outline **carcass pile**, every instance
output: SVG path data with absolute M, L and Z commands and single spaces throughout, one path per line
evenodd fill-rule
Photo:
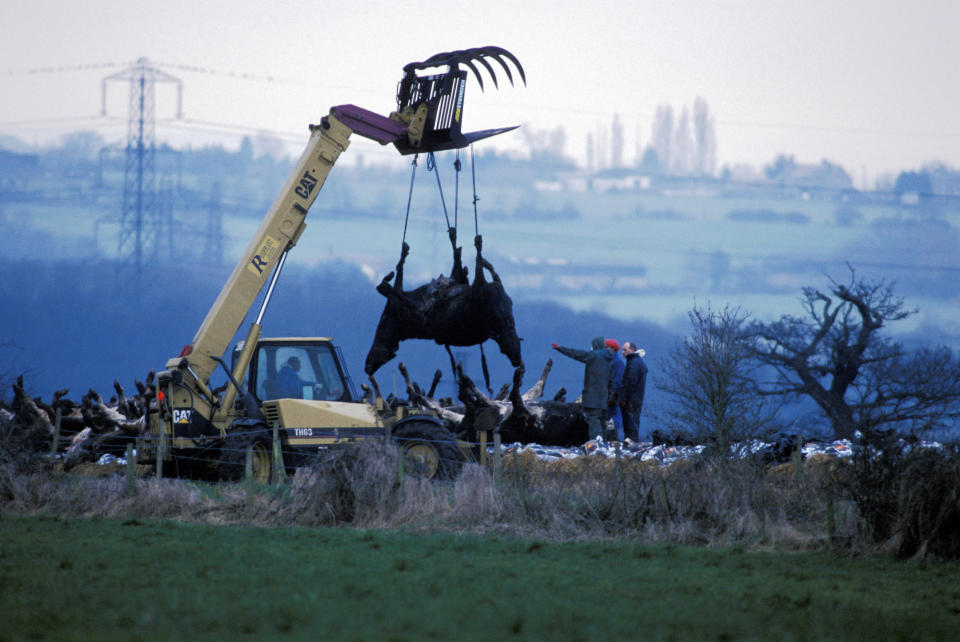
M 652 442 L 619 444 L 589 441 L 587 426 L 578 402 L 565 402 L 565 391 L 561 388 L 552 399 L 542 400 L 546 380 L 553 363 L 548 361 L 538 381 L 524 393 L 519 392 L 523 369 L 516 369 L 512 384 L 504 385 L 495 396 L 485 396 L 461 369 L 457 367 L 458 401 L 434 399 L 433 394 L 442 373 L 438 370 L 427 393 L 411 378 L 403 364 L 398 367 L 405 380 L 408 399 L 387 398 L 388 412 L 403 404 L 413 412 L 433 414 L 443 419 L 459 439 L 477 443 L 479 430 L 495 430 L 499 432 L 505 453 L 524 453 L 544 462 L 588 456 L 633 458 L 665 465 L 700 455 L 705 448 L 700 445 L 676 443 L 655 434 Z M 8 459 L 23 455 L 51 452 L 55 418 L 59 409 L 61 426 L 57 460 L 66 471 L 122 456 L 126 448 L 145 428 L 145 411 L 155 393 L 152 372 L 143 383 L 136 381 L 137 395 L 127 396 L 118 382 L 114 384 L 116 395 L 107 403 L 92 389 L 77 403 L 68 399 L 66 390 L 57 391 L 49 404 L 25 394 L 22 376 L 13 387 L 14 399 L 10 408 L 0 408 L 0 455 Z M 731 446 L 731 455 L 757 458 L 770 463 L 788 461 L 798 445 L 794 435 L 772 443 L 755 441 Z M 850 442 L 806 442 L 801 445 L 799 454 L 805 459 L 812 456 L 849 457 L 853 451 Z M 376 390 L 364 385 L 370 402 Z M 933 448 L 938 444 L 922 444 Z
M 11 406 L 0 410 L 6 446 L 32 453 L 52 452 L 56 418 L 60 416 L 59 444 L 56 450 L 64 469 L 69 470 L 82 463 L 98 461 L 104 453 L 119 456 L 146 428 L 146 410 L 156 394 L 154 376 L 152 370 L 144 382 L 136 381 L 137 394 L 129 397 L 118 381 L 114 383 L 115 395 L 107 402 L 93 389 L 83 395 L 79 403 L 69 399 L 67 390 L 58 390 L 49 403 L 26 393 L 22 375 L 13 387 L 14 397 Z M 398 367 L 407 380 L 408 399 L 387 398 L 386 412 L 393 412 L 398 405 L 406 405 L 411 412 L 435 415 L 445 420 L 452 433 L 467 441 L 477 441 L 478 429 L 499 430 L 504 442 L 534 443 L 565 447 L 581 445 L 587 440 L 586 424 L 577 404 L 564 402 L 562 389 L 554 400 L 540 400 L 552 362 L 548 362 L 540 380 L 524 394 L 519 393 L 523 367 L 516 368 L 512 385 L 505 385 L 497 395 L 488 398 L 457 366 L 459 403 L 449 400 L 438 401 L 432 396 L 440 377 L 439 369 L 428 393 L 411 380 L 402 362 Z M 368 394 L 366 401 L 373 402 L 374 390 L 363 385 Z M 377 388 L 376 379 L 370 377 L 371 385 Z
M 148 405 L 155 395 L 152 371 L 145 382 L 136 381 L 137 395 L 127 396 L 122 386 L 115 381 L 114 386 L 116 395 L 107 404 L 95 390 L 89 390 L 78 403 L 68 399 L 66 389 L 55 392 L 51 403 L 45 403 L 40 397 L 32 398 L 25 391 L 23 377 L 19 376 L 13 388 L 13 400 L 10 409 L 0 409 L 9 425 L 2 446 L 7 449 L 27 453 L 51 452 L 55 449 L 61 458 L 64 471 L 84 462 L 95 461 L 103 454 L 119 455 L 146 429 L 145 418 Z M 58 414 L 60 425 L 59 433 L 54 429 Z

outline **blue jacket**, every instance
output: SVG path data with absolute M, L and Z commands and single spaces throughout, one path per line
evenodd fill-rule
M 304 382 L 300 378 L 297 372 L 294 368 L 287 364 L 282 367 L 278 373 L 277 380 L 278 391 L 281 398 L 302 398 Z
M 626 364 L 622 356 L 618 353 L 613 353 L 612 372 L 612 377 L 611 386 L 609 392 L 609 405 L 614 406 L 618 405 L 619 396 L 622 389 L 622 382 L 625 371 Z
M 629 408 L 632 414 L 639 415 L 642 408 L 645 392 L 645 386 L 648 369 L 642 357 L 637 352 L 627 356 L 625 368 L 619 398 L 619 405 L 623 408 Z
M 579 361 L 585 363 L 584 378 L 581 405 L 585 408 L 606 408 L 608 404 L 609 392 L 613 384 L 613 355 L 605 346 L 603 337 L 595 337 L 592 342 L 593 349 L 589 351 L 560 346 L 556 348 L 560 353 Z

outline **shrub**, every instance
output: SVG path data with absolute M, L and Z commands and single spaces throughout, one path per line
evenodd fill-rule
M 875 435 L 857 448 L 850 466 L 845 468 L 839 478 L 841 493 L 855 504 L 861 519 L 862 536 L 865 542 L 889 549 L 900 557 L 923 557 L 929 554 L 948 559 L 960 559 L 960 450 L 956 445 L 944 448 L 925 448 L 897 438 L 892 432 Z

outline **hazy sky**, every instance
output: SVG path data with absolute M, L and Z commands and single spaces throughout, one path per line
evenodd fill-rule
M 530 132 L 564 126 L 568 133 L 567 153 L 583 159 L 585 134 L 607 129 L 615 112 L 624 121 L 628 157 L 632 157 L 637 136 L 646 145 L 656 106 L 669 103 L 677 113 L 700 95 L 707 100 L 716 122 L 719 164 L 749 163 L 759 168 L 784 151 L 804 163 L 826 159 L 844 166 L 856 182 L 937 160 L 960 168 L 960 96 L 956 68 L 960 55 L 960 2 L 953 0 L 769 0 L 751 2 L 671 0 L 616 2 L 483 0 L 432 2 L 303 2 L 248 0 L 86 1 L 5 2 L 0 12 L 0 132 L 39 142 L 67 127 L 94 125 L 107 137 L 124 138 L 128 87 L 122 82 L 107 83 L 109 128 L 100 116 L 102 80 L 143 55 L 183 81 L 184 124 L 158 124 L 158 138 L 187 133 L 197 139 L 225 124 L 233 131 L 262 129 L 294 140 L 333 105 L 352 102 L 386 114 L 393 108 L 395 88 L 404 64 L 446 50 L 497 44 L 515 53 L 527 70 L 528 87 L 480 93 L 476 83 L 469 86 L 464 124 L 467 130 L 522 123 Z M 173 84 L 158 86 L 157 118 L 173 117 Z M 522 135 L 515 133 L 498 144 L 520 146 Z

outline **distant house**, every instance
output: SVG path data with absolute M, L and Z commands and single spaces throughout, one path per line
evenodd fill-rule
M 805 199 L 828 193 L 833 194 L 852 189 L 852 181 L 848 173 L 841 167 L 824 160 L 819 164 L 805 164 L 797 163 L 793 156 L 780 155 L 772 164 L 765 167 L 764 173 L 768 181 L 782 187 L 796 189 Z

